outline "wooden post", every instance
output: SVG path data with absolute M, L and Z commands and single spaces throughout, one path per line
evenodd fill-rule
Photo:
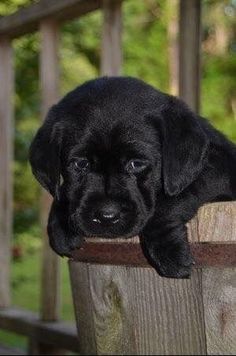
M 180 14 L 179 57 L 179 92 L 180 96 L 194 111 L 199 112 L 200 85 L 200 53 L 201 31 L 201 0 L 180 0 Z
M 102 37 L 101 67 L 101 75 L 116 76 L 121 75 L 122 57 L 121 43 L 122 25 L 122 18 L 121 14 L 122 0 L 103 0 L 103 11 L 104 17 Z
M 231 249 L 235 252 L 236 242 L 236 228 L 235 224 L 236 208 L 236 202 L 219 203 L 209 204 L 200 209 L 197 215 L 188 225 L 188 236 L 192 245 L 208 246 L 209 259 L 204 257 L 204 250 L 199 257 L 205 261 L 204 269 L 200 268 L 201 263 L 193 271 L 190 280 L 169 279 L 160 277 L 154 269 L 140 266 L 131 251 L 137 247 L 137 240 L 130 241 L 124 240 L 120 243 L 127 247 L 123 250 L 127 257 L 118 265 L 112 265 L 112 256 L 117 259 L 117 254 L 122 254 L 122 246 L 119 251 L 116 246 L 112 253 L 112 244 L 117 242 L 113 240 L 103 242 L 108 246 L 103 258 L 110 259 L 110 265 L 101 262 L 100 252 L 105 250 L 97 247 L 102 244 L 99 239 L 94 239 L 89 243 L 98 246 L 94 248 L 94 255 L 90 257 L 90 263 L 85 263 L 82 254 L 86 255 L 86 244 L 81 252 L 77 251 L 78 258 L 70 261 L 70 267 L 71 281 L 81 350 L 81 354 L 135 354 L 189 355 L 236 354 L 236 300 L 235 296 L 236 266 L 235 254 L 230 254 L 233 259 L 229 261 L 224 249 L 231 244 Z M 211 252 L 214 246 L 219 246 L 219 241 L 223 248 L 212 258 Z M 219 267 L 213 267 L 217 262 Z
M 57 320 L 59 316 L 60 301 L 59 284 L 59 259 L 49 246 L 46 230 L 48 216 L 49 210 L 52 200 L 48 193 L 44 191 L 42 195 L 41 216 L 42 225 L 44 232 L 43 257 L 42 267 L 41 304 L 41 318 L 45 321 L 50 321 Z M 58 60 L 58 47 L 59 31 L 57 23 L 50 19 L 47 19 L 42 21 L 40 25 L 41 41 L 40 64 L 40 72 L 42 96 L 42 117 L 44 119 L 49 108 L 51 106 L 58 100 L 58 81 L 59 77 Z
M 12 102 L 13 90 L 13 74 L 12 49 L 10 41 L 6 38 L 1 37 L 0 40 L 0 307 L 5 307 L 9 306 L 10 302 L 10 246 L 12 223 L 12 173 L 11 169 L 13 156 L 12 152 L 13 140 L 12 124 L 13 118 L 13 106 Z
M 168 50 L 169 72 L 169 91 L 171 95 L 178 96 L 179 86 L 179 56 L 178 33 L 178 26 L 179 22 L 178 13 L 177 8 L 178 10 L 179 0 L 168 0 L 166 5 L 169 16 L 167 25 L 168 43 Z

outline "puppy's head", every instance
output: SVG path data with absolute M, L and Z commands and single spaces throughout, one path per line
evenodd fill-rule
M 66 218 L 68 230 L 76 234 L 85 236 L 128 237 L 139 233 L 153 215 L 161 195 L 176 196 L 187 187 L 197 176 L 202 169 L 207 149 L 207 140 L 194 114 L 179 100 L 159 92 L 141 81 L 130 78 L 102 78 L 86 83 L 69 94 L 50 110 L 45 122 L 38 132 L 31 146 L 30 157 L 33 172 L 38 180 L 54 197 L 58 205 L 64 206 L 63 214 Z M 58 247 L 57 251 L 63 255 L 63 251 Z

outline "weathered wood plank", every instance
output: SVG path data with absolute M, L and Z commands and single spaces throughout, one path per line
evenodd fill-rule
M 183 355 L 205 354 L 204 328 L 203 311 L 201 296 L 201 275 L 199 271 L 194 271 L 190 280 L 178 280 L 161 278 L 153 269 L 131 268 L 131 282 L 130 289 L 132 294 L 129 302 L 133 304 L 133 317 L 136 336 L 137 354 Z
M 188 240 L 188 241 L 192 243 L 196 243 L 199 242 L 199 238 L 198 227 L 199 219 L 198 221 L 197 214 L 192 220 L 188 222 L 186 226 L 187 226 Z M 205 208 L 205 207 L 206 206 L 202 207 Z
M 102 36 L 101 66 L 101 74 L 111 76 L 115 75 L 116 76 L 121 74 L 122 58 L 122 47 L 121 43 L 122 31 L 122 14 L 121 10 L 122 4 L 122 0 L 118 1 L 110 0 L 103 0 L 103 12 L 104 16 Z
M 42 94 L 42 117 L 44 121 L 46 115 L 49 108 L 58 101 L 59 93 L 59 30 L 60 32 L 58 23 L 53 19 L 46 19 L 41 22 L 40 25 L 41 46 L 40 53 L 40 79 Z
M 203 270 L 203 292 L 204 310 L 206 329 L 207 351 L 208 355 L 236 355 L 236 268 L 231 269 L 209 269 Z
M 17 37 L 37 30 L 39 25 L 42 20 L 52 16 L 55 20 L 61 21 L 70 20 L 83 15 L 87 13 L 95 10 L 101 7 L 101 0 L 42 0 L 9 16 L 3 17 L 0 20 L 0 35 L 7 35 L 13 37 Z
M 46 230 L 48 215 L 52 199 L 46 191 L 43 191 L 42 195 L 41 210 L 41 222 L 43 230 L 44 241 L 43 245 L 42 262 L 41 302 L 41 315 L 43 320 L 57 320 L 59 316 L 60 304 L 60 285 L 59 280 L 60 274 L 59 263 L 59 259 L 49 246 Z M 41 41 L 40 64 L 40 77 L 42 93 L 42 118 L 44 119 L 49 107 L 57 102 L 58 96 L 58 84 L 59 76 L 58 53 L 59 31 L 58 25 L 54 20 L 48 19 L 41 22 L 40 27 Z
M 198 227 L 197 226 L 199 241 L 204 242 L 218 242 L 222 243 L 227 242 L 236 242 L 236 202 L 223 202 L 221 203 L 213 203 L 199 209 L 196 219 Z
M 89 273 L 89 265 L 82 263 L 77 264 L 69 262 L 71 283 L 75 312 L 77 324 L 78 333 L 80 341 L 80 346 L 82 354 L 87 355 L 94 355 L 97 353 L 97 349 L 95 335 L 95 329 L 92 309 L 91 298 L 90 286 Z
M 71 323 L 63 322 L 44 322 L 40 320 L 40 316 L 35 313 L 20 309 L 12 308 L 7 308 L 0 311 L 0 328 L 6 330 L 17 333 L 23 335 L 28 336 L 38 342 L 45 343 L 59 347 L 66 350 L 70 350 L 75 352 L 79 352 L 79 343 L 75 326 Z
M 197 111 L 199 110 L 200 90 L 200 51 L 201 29 L 201 0 L 180 0 L 180 24 L 179 33 L 180 31 L 179 40 L 179 95 L 193 110 Z
M 13 122 L 13 74 L 12 49 L 10 41 L 6 38 L 0 37 L 0 173 L 0 252 L 0 307 L 7 307 L 10 303 L 10 246 L 12 222 L 12 173 L 11 168 L 13 157 L 12 147 L 13 143 L 12 120 Z
M 178 24 L 179 26 L 178 10 L 179 0 L 166 0 L 168 16 L 167 28 L 168 40 L 168 47 L 169 81 L 169 94 L 178 96 L 179 84 L 178 82 L 179 78 L 179 57 L 178 34 Z
M 199 272 L 195 271 L 190 280 L 170 280 L 159 277 L 155 271 L 150 269 L 132 268 L 117 266 L 90 265 L 86 271 L 82 263 L 70 262 L 72 281 L 72 287 L 77 306 L 76 313 L 79 329 L 79 335 L 81 336 L 81 326 L 87 330 L 91 330 L 90 325 L 92 321 L 94 329 L 92 337 L 96 343 L 96 354 L 171 354 L 175 355 L 182 354 L 205 354 L 204 330 L 201 295 L 201 280 Z M 85 305 L 83 277 L 87 278 L 86 287 L 90 292 L 85 292 L 87 300 Z M 83 347 L 80 352 L 84 353 Z M 89 324 L 88 329 L 85 324 Z
M 91 303 L 93 312 L 93 316 L 97 349 L 97 354 L 115 355 L 116 354 L 127 355 L 135 353 L 135 334 L 133 326 L 133 314 L 130 296 L 129 289 L 132 284 L 132 277 L 130 273 L 131 271 L 125 267 L 109 266 L 101 266 L 89 265 L 89 284 L 91 295 Z

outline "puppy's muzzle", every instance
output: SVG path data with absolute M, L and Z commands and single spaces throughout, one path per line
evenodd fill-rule
M 77 213 L 74 213 L 73 216 L 74 226 L 78 225 L 84 233 L 84 236 L 105 236 L 111 238 L 121 236 L 125 236 L 132 232 L 137 222 L 137 209 L 132 202 L 117 200 L 113 199 L 106 199 L 105 200 L 103 196 L 101 200 L 96 197 L 92 196 L 85 201 L 81 209 L 77 209 Z

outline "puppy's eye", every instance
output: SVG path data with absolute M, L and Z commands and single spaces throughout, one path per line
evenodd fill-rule
M 135 173 L 133 174 L 141 172 L 147 167 L 147 163 L 145 161 L 136 159 L 137 160 L 131 160 L 127 163 L 126 168 L 126 170 L 130 173 Z
M 90 167 L 90 163 L 88 159 L 84 158 L 79 158 L 81 159 L 77 159 L 73 160 L 72 165 L 73 163 L 73 168 L 79 171 L 87 171 Z

